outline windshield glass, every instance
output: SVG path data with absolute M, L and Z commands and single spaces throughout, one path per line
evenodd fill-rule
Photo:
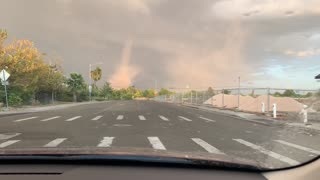
M 116 153 L 171 157 L 197 158 L 247 164 L 272 169 L 298 165 L 317 157 L 320 153 L 320 23 L 320 0 L 297 0 L 285 1 L 263 0 L 259 1 L 249 0 L 147 0 L 2 0 L 0 8 L 0 151 L 9 154 L 13 151 L 54 154 L 58 149 L 67 154 L 70 149 L 91 154 Z

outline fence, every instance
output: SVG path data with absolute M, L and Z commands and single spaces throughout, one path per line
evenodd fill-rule
M 243 111 L 253 112 L 260 113 L 267 113 L 272 111 L 273 105 L 276 104 L 278 111 L 285 112 L 297 112 L 301 111 L 304 107 L 306 105 L 315 112 L 320 110 L 319 90 L 295 89 L 264 88 L 240 87 L 242 88 L 224 88 L 207 90 L 201 89 L 197 89 L 193 90 L 189 89 L 178 89 L 173 93 L 169 95 L 158 96 L 154 99 L 157 101 L 173 103 L 191 104 L 195 105 L 212 106 L 225 109 L 233 109 Z

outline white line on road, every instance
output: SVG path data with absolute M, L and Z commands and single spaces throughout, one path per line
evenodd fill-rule
M 215 120 L 209 119 L 201 116 L 198 118 L 211 122 L 217 122 Z
M 238 142 L 251 148 L 259 151 L 262 153 L 274 158 L 281 161 L 286 163 L 290 165 L 297 165 L 301 163 L 297 161 L 287 157 L 279 154 L 272 151 L 267 150 L 260 146 L 258 146 L 256 145 L 241 139 L 233 139 L 233 140 Z
M 58 138 L 54 140 L 43 146 L 46 147 L 56 147 L 68 138 Z
M 159 115 L 160 118 L 165 121 L 169 121 L 169 119 L 163 116 Z
M 192 140 L 203 148 L 210 153 L 221 154 L 225 154 L 219 150 L 206 142 L 199 138 L 192 138 Z
M 82 117 L 83 116 L 75 116 L 75 117 L 65 120 L 67 121 L 72 121 Z
M 104 116 L 96 116 L 96 117 L 91 120 L 94 120 L 95 121 L 100 119 Z
M 158 137 L 148 137 L 148 139 L 153 148 L 159 150 L 166 150 L 165 146 L 164 146 Z
M 140 115 L 139 114 L 139 119 L 142 120 L 146 120 L 146 118 L 144 116 Z
M 111 146 L 114 139 L 114 137 L 104 137 L 103 140 L 101 140 L 99 144 L 98 143 L 97 147 L 110 147 Z
M 4 142 L 0 144 L 0 148 L 3 148 L 11 145 L 20 141 L 21 140 L 11 140 Z
M 117 118 L 117 120 L 123 120 L 124 116 L 122 115 L 118 115 Z
M 280 140 L 275 140 L 276 142 L 289 146 L 305 151 L 316 154 L 320 154 L 320 151 L 316 150 L 306 147 L 295 144 Z
M 60 116 L 57 116 L 53 117 L 41 120 L 41 121 L 45 122 L 43 121 L 47 121 L 55 119 L 60 118 Z
M 192 120 L 182 116 L 177 116 L 180 118 L 186 121 L 190 121 L 188 122 L 192 121 Z
M 13 122 L 19 122 L 33 119 L 37 118 L 39 117 L 31 117 L 27 118 L 16 120 Z
M 6 140 L 12 138 L 21 134 L 22 133 L 9 133 L 7 134 L 0 134 L 0 140 Z

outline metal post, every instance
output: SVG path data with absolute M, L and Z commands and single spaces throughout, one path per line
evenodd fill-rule
M 238 78 L 238 111 L 240 108 L 240 75 Z
M 198 104 L 198 94 L 196 90 L 196 103 L 194 104 Z
M 270 88 L 268 88 L 267 91 L 267 113 L 269 113 L 270 105 Z
M 3 81 L 5 89 L 6 103 L 6 107 L 8 110 L 8 101 L 7 88 L 7 84 L 6 86 L 7 81 Z M 6 79 L 4 70 L 3 73 L 3 78 Z
M 91 101 L 92 100 L 91 96 L 91 92 L 90 87 L 92 83 L 91 76 L 91 70 L 92 72 L 91 67 L 93 65 L 89 64 L 89 100 Z
M 190 104 L 192 104 L 192 94 L 193 96 L 192 91 L 191 89 L 191 96 L 190 94 L 191 99 L 190 100 Z
M 222 108 L 224 108 L 224 89 L 222 89 Z
M 206 103 L 205 102 L 205 96 L 204 98 L 205 92 L 203 92 L 202 95 L 202 104 Z

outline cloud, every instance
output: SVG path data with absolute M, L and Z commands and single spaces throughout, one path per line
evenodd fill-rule
M 138 75 L 139 71 L 139 69 L 131 64 L 130 63 L 131 59 L 132 47 L 132 40 L 127 40 L 125 43 L 125 45 L 122 52 L 121 62 L 119 66 L 117 68 L 115 72 L 115 73 L 112 74 L 108 81 L 110 82 L 113 87 L 120 88 L 125 88 L 132 85 L 133 79 Z
M 320 54 L 320 48 L 318 49 L 312 49 L 301 51 L 286 50 L 284 53 L 285 54 L 291 56 L 302 58 L 309 57 L 313 56 L 318 55 Z
M 123 7 L 133 12 L 144 14 L 150 14 L 151 10 L 151 5 L 159 2 L 159 0 L 124 0 L 106 0 L 107 2 L 117 6 L 119 7 Z
M 213 7 L 213 11 L 216 16 L 222 18 L 231 19 L 245 17 L 251 19 L 260 19 L 265 18 L 263 19 L 278 18 L 284 18 L 288 16 L 292 16 L 320 14 L 320 1 L 316 0 L 293 0 L 287 1 L 281 0 L 277 1 L 271 0 L 222 0 L 214 3 Z

